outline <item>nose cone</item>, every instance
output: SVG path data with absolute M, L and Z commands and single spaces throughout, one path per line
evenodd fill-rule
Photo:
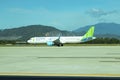
M 27 43 L 30 43 L 32 41 L 28 40 Z

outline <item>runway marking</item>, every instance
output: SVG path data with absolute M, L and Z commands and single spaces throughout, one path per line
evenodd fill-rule
M 120 61 L 99 61 L 102 62 L 113 62 L 111 63 L 116 62 L 120 62 Z
M 78 59 L 83 58 L 94 59 L 94 58 L 97 59 L 120 59 L 120 57 L 71 57 L 67 56 L 69 57 L 36 57 L 39 58 L 80 58 Z
M 61 77 L 120 77 L 120 74 L 48 74 L 42 73 L 44 74 L 40 73 L 0 73 L 0 76 L 47 76 L 45 77 L 49 76 L 53 77 L 55 76 L 58 77 L 56 76 Z
M 120 55 L 120 53 L 107 53 L 107 55 Z

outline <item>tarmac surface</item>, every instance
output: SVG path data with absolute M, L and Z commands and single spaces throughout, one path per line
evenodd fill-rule
M 81 46 L 77 47 L 71 46 L 65 46 L 63 47 L 0 47 L 0 75 L 33 75 L 52 76 L 72 76 L 95 76 L 119 76 L 120 78 L 120 46 Z

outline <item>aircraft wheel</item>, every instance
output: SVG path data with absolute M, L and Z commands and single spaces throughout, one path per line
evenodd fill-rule
M 63 46 L 63 44 L 60 45 Z
M 60 47 L 60 44 L 56 45 L 59 47 Z
M 63 44 L 59 44 L 57 45 L 58 47 L 63 46 Z

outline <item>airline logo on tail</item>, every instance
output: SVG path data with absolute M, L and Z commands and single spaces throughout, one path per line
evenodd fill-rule
M 97 38 L 93 37 L 94 33 L 94 28 L 96 27 L 92 26 L 84 36 L 83 36 L 81 41 L 84 42 L 89 41 L 95 39 Z

